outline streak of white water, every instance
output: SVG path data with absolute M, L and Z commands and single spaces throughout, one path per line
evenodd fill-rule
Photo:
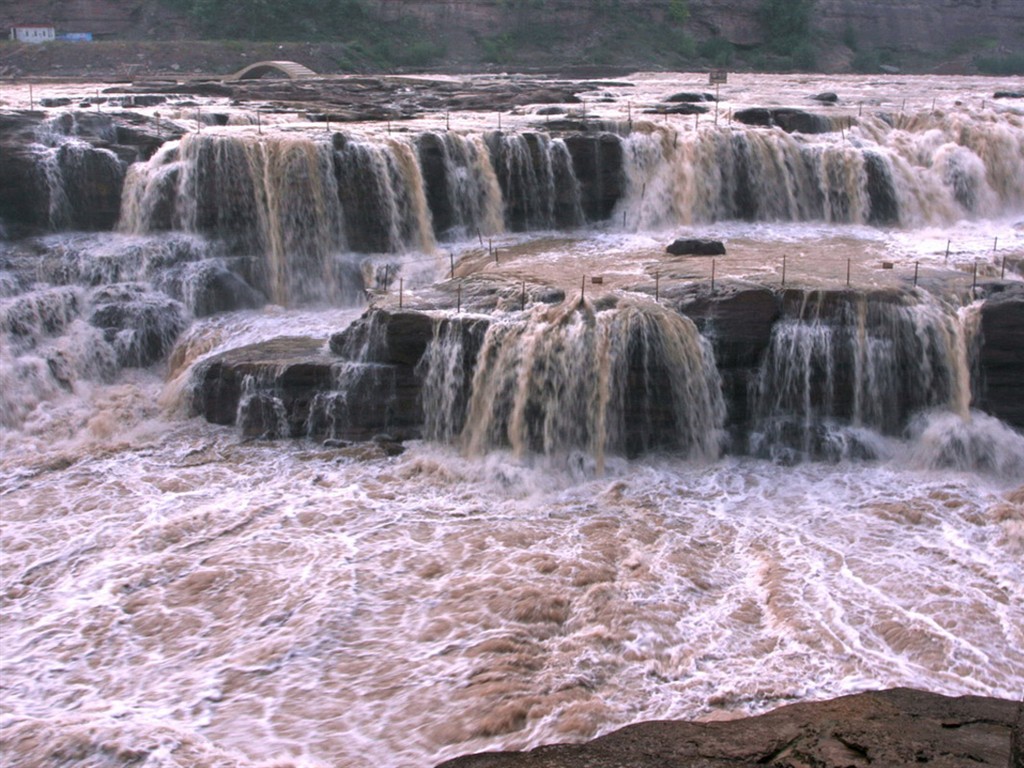
M 185 332 L 163 383 L 156 371 L 114 371 L 105 352 L 81 362 L 78 378 L 42 391 L 30 374 L 49 370 L 51 344 L 72 362 L 98 332 L 77 318 L 78 288 L 49 288 L 50 320 L 72 329 L 60 337 L 22 335 L 23 349 L 3 348 L 4 376 L 24 364 L 24 395 L 0 437 L 0 749 L 13 766 L 428 766 L 459 753 L 584 739 L 626 723 L 653 718 L 721 718 L 873 687 L 907 685 L 945 693 L 1019 697 L 1024 685 L 1024 489 L 1018 487 L 1024 438 L 988 417 L 950 413 L 917 423 L 909 440 L 890 438 L 885 463 L 804 464 L 787 468 L 750 458 L 694 463 L 672 458 L 607 459 L 603 477 L 580 463 L 495 452 L 469 459 L 444 446 L 413 442 L 401 457 L 388 457 L 372 445 L 333 449 L 307 442 L 253 442 L 180 413 L 187 366 L 208 353 L 270 336 L 326 336 L 352 321 L 355 310 L 315 313 L 271 309 L 208 318 Z M 883 282 L 876 261 L 947 263 L 964 269 L 980 259 L 991 276 L 1003 255 L 1023 250 L 1017 209 L 1003 218 L 912 230 L 881 230 L 857 224 L 704 223 L 686 230 L 729 240 L 731 275 L 775 281 L 781 258 L 789 255 L 790 281 L 835 284 L 852 258 L 857 287 Z M 661 232 L 622 233 L 501 237 L 501 270 L 574 290 L 581 274 L 605 275 L 604 291 L 630 290 L 643 282 L 706 279 L 705 265 L 665 263 Z M 720 117 L 741 106 L 787 104 L 824 89 L 843 93 L 837 116 L 865 110 L 900 112 L 967 110 L 1020 122 L 1020 109 L 987 101 L 993 82 L 983 78 L 830 78 L 739 75 L 723 90 Z M 612 101 L 587 103 L 587 114 L 615 121 L 678 90 L 700 88 L 696 75 L 642 74 L 603 88 Z M 991 474 L 948 468 L 950 457 L 977 467 L 975 453 L 997 459 Z M 472 134 L 494 129 L 493 115 L 467 114 L 458 126 Z M 506 128 L 536 124 L 536 114 L 504 115 Z M 440 130 L 436 114 L 413 122 L 415 129 Z M 12 85 L 3 98 L 17 103 L 25 88 Z M 687 131 L 690 119 L 667 118 L 666 125 Z M 472 262 L 473 243 L 454 246 Z
M 788 469 L 746 458 L 694 465 L 681 460 L 610 461 L 601 479 L 580 469 L 499 454 L 468 460 L 443 447 L 416 443 L 400 458 L 387 458 L 370 448 L 328 449 L 308 443 L 251 442 L 194 420 L 164 423 L 153 409 L 156 381 L 141 376 L 107 389 L 80 436 L 23 452 L 5 444 L 0 485 L 2 564 L 2 745 L 18 764 L 78 765 L 178 765 L 425 766 L 462 752 L 584 738 L 634 720 L 727 716 L 869 688 L 904 684 L 950 694 L 1018 695 L 1024 684 L 1024 490 L 981 475 L 923 469 L 910 451 L 886 465 L 805 465 Z M 107 436 L 92 427 L 103 418 L 117 425 Z

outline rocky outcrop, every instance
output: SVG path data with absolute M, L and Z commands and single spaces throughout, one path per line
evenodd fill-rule
M 788 133 L 819 134 L 834 131 L 831 121 L 826 117 L 791 108 L 750 108 L 739 110 L 733 113 L 733 118 L 739 122 L 749 125 L 756 126 L 772 127 L 777 126 Z
M 445 768 L 665 768 L 753 768 L 766 765 L 781 768 L 864 768 L 868 766 L 956 768 L 980 766 L 1019 768 L 1022 757 L 1013 747 L 1021 703 L 1013 701 L 973 696 L 954 698 L 909 689 L 896 689 L 845 696 L 829 701 L 789 705 L 760 716 L 724 722 L 657 721 L 631 725 L 587 743 L 545 746 L 526 752 L 487 753 L 462 757 L 440 764 Z
M 666 252 L 673 255 L 712 256 L 725 255 L 726 251 L 723 241 L 718 240 L 683 238 L 678 238 L 666 247 Z
M 333 382 L 331 365 L 333 360 L 324 353 L 324 340 L 299 337 L 284 337 L 272 341 L 246 346 L 216 356 L 198 366 L 192 408 L 213 424 L 232 425 L 241 418 L 241 426 L 245 434 L 275 437 L 296 437 L 304 433 L 304 425 L 309 416 L 311 403 L 317 393 L 330 390 Z
M 996 294 L 985 301 L 981 310 L 981 339 L 979 361 L 981 381 L 980 393 L 977 399 L 977 407 L 1019 428 L 1024 428 L 1024 400 L 1021 396 L 1024 366 L 1024 290 L 1018 284 L 1011 289 Z
M 115 114 L 87 112 L 66 112 L 50 120 L 41 113 L 0 114 L 0 217 L 15 234 L 64 229 L 89 230 L 108 230 L 114 227 L 120 214 L 121 197 L 127 165 L 147 158 L 167 139 L 175 135 L 175 128 L 166 124 L 161 132 L 146 118 L 130 113 Z
M 951 408 L 959 375 L 955 319 L 900 291 L 832 291 L 776 290 L 725 285 L 712 295 L 702 288 L 662 299 L 691 320 L 712 346 L 726 406 L 727 453 L 753 453 L 785 461 L 813 458 L 874 457 L 872 445 L 851 442 L 862 427 L 881 435 L 903 436 L 915 415 L 933 408 Z M 196 410 L 215 423 L 235 423 L 246 395 L 243 383 L 277 409 L 259 406 L 289 426 L 275 433 L 352 438 L 387 433 L 404 436 L 424 435 L 424 425 L 436 416 L 437 403 L 424 403 L 427 370 L 422 363 L 433 341 L 458 336 L 460 379 L 445 380 L 446 391 L 429 396 L 449 398 L 444 417 L 453 423 L 429 427 L 425 433 L 458 434 L 488 319 L 477 315 L 434 315 L 412 310 L 375 309 L 325 344 L 287 340 L 228 353 L 206 363 L 199 376 Z M 1024 292 L 1011 291 L 991 297 L 983 309 L 978 369 L 983 383 L 977 406 L 1018 428 L 1024 426 L 1024 414 L 1019 403 L 1019 383 L 1024 364 Z M 632 435 L 625 446 L 632 456 L 649 444 L 652 433 Z M 265 435 L 276 432 L 256 415 L 245 428 Z M 631 429 L 642 422 L 626 418 Z

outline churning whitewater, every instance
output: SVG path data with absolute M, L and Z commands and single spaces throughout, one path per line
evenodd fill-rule
M 1024 112 L 1014 104 L 982 103 L 992 84 L 980 78 L 835 78 L 845 99 L 793 133 L 731 119 L 744 108 L 786 105 L 826 87 L 814 78 L 738 76 L 711 114 L 641 116 L 639 111 L 695 76 L 639 73 L 628 82 L 607 82 L 565 117 L 597 128 L 556 128 L 532 106 L 504 116 L 427 114 L 396 129 L 371 123 L 332 129 L 224 104 L 225 126 L 191 123 L 192 107 L 162 107 L 163 146 L 130 164 L 85 136 L 100 118 L 51 110 L 32 145 L 47 197 L 46 234 L 16 239 L 0 221 L 0 651 L 0 749 L 13 766 L 424 768 L 463 753 L 583 740 L 642 719 L 736 717 L 790 703 L 891 686 L 1019 699 L 1024 680 L 1024 435 L 983 408 L 984 302 L 1019 289 L 1024 237 Z M 745 352 L 754 325 L 729 326 L 714 300 L 738 296 L 774 308 L 757 357 Z M 730 254 L 715 261 L 666 257 L 665 242 L 680 234 L 724 239 Z M 106 232 L 80 190 L 97 175 L 124 190 Z M 201 407 L 215 365 L 242 369 L 228 414 Z M 294 398 L 281 382 L 298 369 L 304 390 Z

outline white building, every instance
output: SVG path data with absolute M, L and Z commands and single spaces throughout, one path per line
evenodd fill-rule
M 55 40 L 55 30 L 53 26 L 35 25 L 24 25 L 20 26 L 12 27 L 10 31 L 10 39 L 21 42 L 30 43 L 41 43 Z

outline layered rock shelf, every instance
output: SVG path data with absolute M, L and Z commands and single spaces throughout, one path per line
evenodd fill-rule
M 749 768 L 766 765 L 782 768 L 860 768 L 867 766 L 957 768 L 968 766 L 1024 767 L 1024 710 L 1020 702 L 972 696 L 955 698 L 909 689 L 894 689 L 847 696 L 824 702 L 793 704 L 756 717 L 720 722 L 657 721 L 633 724 L 584 744 L 551 745 L 524 752 L 487 753 L 462 757 L 442 763 L 443 768 Z
M 798 409 L 792 418 L 868 426 L 883 434 L 901 435 L 915 414 L 956 399 L 956 372 L 937 346 L 946 329 L 941 320 L 922 315 L 921 307 L 901 292 L 811 291 L 726 286 L 715 292 L 691 292 L 665 300 L 681 315 L 691 320 L 712 346 L 726 408 L 727 452 L 758 452 L 751 435 L 788 410 Z M 382 433 L 404 437 L 422 436 L 424 429 L 424 357 L 431 342 L 456 330 L 462 340 L 458 389 L 469 389 L 490 318 L 485 314 L 376 307 L 330 339 L 283 339 L 228 352 L 206 361 L 197 375 L 195 410 L 214 423 L 231 424 L 239 418 L 249 434 L 363 438 Z M 1018 428 L 1024 427 L 1017 384 L 1024 375 L 1024 289 L 996 285 L 982 306 L 973 378 L 974 406 Z M 875 332 L 888 339 L 905 338 L 905 347 L 870 363 L 878 367 L 871 375 L 894 379 L 891 387 L 874 396 L 878 402 L 862 402 L 871 394 L 858 371 Z M 803 373 L 783 372 L 787 379 L 807 376 L 806 391 L 775 393 L 766 377 L 786 361 L 773 358 L 779 354 L 810 357 Z M 333 396 L 344 401 L 344 413 L 317 414 L 315 402 Z M 811 455 L 829 457 L 828 447 L 802 435 Z M 241 409 L 246 379 L 259 407 Z M 775 438 L 784 445 L 798 427 L 790 423 Z M 807 399 L 811 412 L 801 412 L 789 398 Z M 603 302 L 598 311 L 615 311 L 615 300 Z M 868 347 L 859 347 L 856 334 L 867 334 Z M 810 341 L 799 339 L 800 328 L 810 334 Z M 803 354 L 793 345 L 811 344 Z M 932 389 L 918 386 L 926 378 Z

